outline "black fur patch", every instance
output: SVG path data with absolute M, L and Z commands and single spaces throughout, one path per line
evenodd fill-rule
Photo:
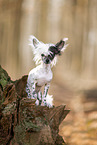
M 49 51 L 51 51 L 55 57 L 56 54 L 60 54 L 60 49 L 59 51 L 58 47 L 51 46 L 50 48 L 49 46 Z
M 50 55 L 48 55 L 48 58 L 52 61 L 54 59 L 55 55 L 55 53 L 50 53 Z
M 59 40 L 61 41 L 59 42 L 54 46 L 57 47 L 60 51 L 64 46 L 65 42 L 63 40 Z

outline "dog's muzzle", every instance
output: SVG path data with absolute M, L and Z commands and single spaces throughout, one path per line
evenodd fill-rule
M 48 59 L 46 59 L 45 63 L 48 64 L 50 63 L 50 60 Z

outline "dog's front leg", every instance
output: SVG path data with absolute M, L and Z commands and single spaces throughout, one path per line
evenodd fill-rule
M 30 83 L 28 82 L 27 81 L 26 91 L 28 95 L 28 98 L 33 99 L 37 98 L 36 97 L 34 94 L 35 90 L 35 85 L 34 81 Z
M 38 95 L 38 93 L 36 91 L 36 83 L 33 83 L 31 89 L 31 94 L 32 98 L 31 96 L 32 99 L 37 99 Z
M 38 92 L 37 93 L 37 99 L 35 103 L 37 105 L 41 105 L 42 101 L 42 92 L 40 91 Z
M 44 93 L 42 97 L 44 105 L 47 105 L 46 100 L 46 98 L 50 84 L 49 83 L 45 85 L 44 89 Z

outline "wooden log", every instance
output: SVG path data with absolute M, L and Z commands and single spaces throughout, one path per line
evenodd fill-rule
M 63 139 L 58 133 L 59 133 L 59 126 L 60 124 L 69 112 L 71 110 L 65 110 L 65 106 L 61 105 L 57 107 L 49 108 L 45 106 L 36 106 L 35 104 L 35 100 L 31 99 L 28 99 L 25 90 L 26 85 L 27 81 L 27 76 L 24 76 L 20 79 L 14 82 L 12 81 L 11 80 L 7 73 L 0 66 L 0 96 L 1 100 L 0 111 L 0 144 L 3 145 L 64 145 L 66 144 Z M 5 84 L 6 85 L 1 85 L 4 80 L 7 80 Z

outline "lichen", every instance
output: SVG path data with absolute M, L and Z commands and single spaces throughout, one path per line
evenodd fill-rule
M 14 128 L 15 133 L 15 137 L 16 141 L 18 144 L 22 144 L 23 141 L 24 143 L 25 137 L 26 135 L 24 129 L 24 127 L 21 123 Z
M 25 120 L 23 120 L 23 125 L 25 129 L 26 130 L 30 132 L 34 132 L 32 131 L 36 132 L 40 131 L 41 127 L 36 125 L 37 124 L 33 124 L 33 122 L 29 120 L 28 122 L 25 118 Z
M 2 104 L 3 103 L 5 99 L 2 92 L 3 92 L 4 89 L 7 84 L 12 82 L 9 76 L 8 75 L 8 74 L 1 66 L 0 64 L 0 88 L 1 86 L 0 93 L 0 104 Z
M 14 113 L 14 112 L 16 108 L 16 102 L 13 102 L 13 103 L 6 105 L 6 106 L 2 112 L 3 114 L 8 115 Z
M 11 81 L 10 77 L 9 77 L 7 72 L 0 66 L 0 85 L 4 88 L 7 84 L 11 82 Z

